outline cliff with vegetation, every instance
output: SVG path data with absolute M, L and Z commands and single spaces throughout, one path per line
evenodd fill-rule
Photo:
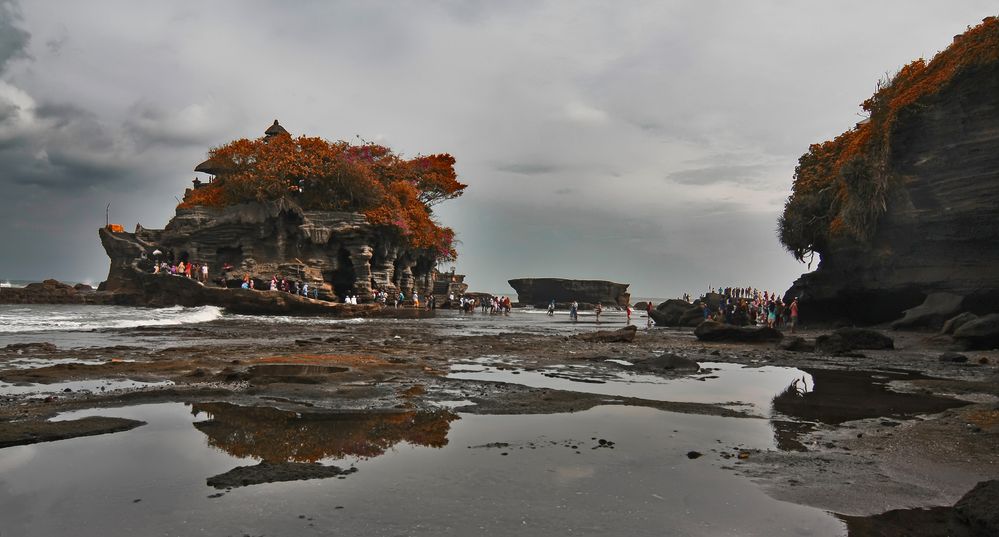
M 861 105 L 870 117 L 831 141 L 812 145 L 796 167 L 793 189 L 777 226 L 781 243 L 800 261 L 819 253 L 821 260 L 816 271 L 802 276 L 786 294 L 800 297 L 803 318 L 875 323 L 899 318 L 904 310 L 921 304 L 931 293 L 948 293 L 961 297 L 957 310 L 994 311 L 999 307 L 999 155 L 999 22 L 993 16 L 954 39 L 954 43 L 929 61 L 916 60 L 879 85 L 875 94 Z
M 208 287 L 238 287 L 247 279 L 258 292 L 267 290 L 273 277 L 310 285 L 321 301 L 334 301 L 353 294 L 361 301 L 372 300 L 376 291 L 383 290 L 394 296 L 402 291 L 408 299 L 415 292 L 424 295 L 434 287 L 434 269 L 438 262 L 455 259 L 454 232 L 434 221 L 432 207 L 439 202 L 460 196 L 466 186 L 457 180 L 452 156 L 444 154 L 403 159 L 387 148 L 372 144 L 355 145 L 307 137 L 293 138 L 276 120 L 261 139 L 235 141 L 214 149 L 195 170 L 210 175 L 206 182 L 196 179 L 164 229 L 138 228 L 131 234 L 111 226 L 101 230 L 101 240 L 112 262 L 103 290 L 156 297 L 156 303 L 168 302 L 171 295 L 154 291 L 165 276 L 149 279 L 154 263 L 208 265 Z

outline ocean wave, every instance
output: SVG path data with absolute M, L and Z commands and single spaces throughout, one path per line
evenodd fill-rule
M 84 331 L 98 329 L 121 329 L 158 326 L 167 326 L 202 323 L 220 319 L 223 315 L 222 310 L 214 306 L 206 306 L 190 308 L 178 306 L 163 308 L 138 308 L 119 306 L 68 306 L 40 305 L 38 306 L 21 306 L 0 308 L 0 333 L 10 333 L 50 331 Z

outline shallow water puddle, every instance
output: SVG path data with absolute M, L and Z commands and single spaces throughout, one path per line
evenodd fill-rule
M 574 414 L 499 416 L 457 415 L 444 410 L 436 413 L 355 413 L 347 417 L 311 416 L 273 409 L 252 409 L 217 403 L 189 406 L 171 403 L 68 413 L 66 419 L 98 414 L 146 420 L 149 424 L 125 433 L 0 449 L 0 530 L 5 535 L 133 535 L 155 533 L 163 535 L 667 535 L 845 535 L 843 523 L 823 511 L 777 501 L 721 465 L 737 464 L 718 455 L 734 446 L 772 448 L 772 432 L 766 421 L 677 414 L 638 407 L 600 407 Z M 258 484 L 221 491 L 207 484 L 207 479 L 259 461 L 313 461 L 358 471 L 336 478 Z M 688 450 L 700 450 L 706 456 L 688 460 Z
M 699 372 L 687 375 L 671 377 L 634 373 L 623 370 L 618 373 L 601 371 L 599 375 L 586 365 L 576 368 L 556 367 L 528 370 L 517 366 L 517 362 L 508 360 L 497 362 L 487 357 L 453 366 L 447 378 L 510 383 L 537 388 L 544 388 L 664 401 L 679 401 L 751 407 L 751 411 L 762 416 L 770 416 L 772 399 L 783 392 L 793 383 L 808 392 L 813 385 L 811 375 L 799 369 L 774 366 L 751 367 L 726 363 L 703 362 Z
M 60 382 L 47 384 L 11 384 L 0 382 L 0 396 L 21 395 L 47 395 L 70 392 L 109 392 L 117 390 L 128 390 L 152 387 L 163 387 L 173 385 L 173 381 L 144 382 L 127 379 L 90 379 L 84 380 Z

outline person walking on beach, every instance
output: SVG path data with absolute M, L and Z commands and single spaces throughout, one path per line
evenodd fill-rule
M 602 312 L 602 305 L 598 302 L 595 307 L 594 310 L 596 321 L 598 324 L 600 321 L 600 315 Z
M 578 304 L 574 299 L 570 307 L 570 319 L 574 321 L 578 321 Z
M 792 302 L 790 306 L 790 328 L 792 333 L 795 333 L 796 331 L 798 316 L 798 301 L 796 296 Z
M 626 323 L 630 325 L 631 323 L 631 317 L 632 311 L 629 303 L 625 308 L 626 312 L 627 320 L 626 318 Z
M 554 316 L 554 314 L 556 303 L 554 297 L 550 302 L 548 306 L 547 316 Z

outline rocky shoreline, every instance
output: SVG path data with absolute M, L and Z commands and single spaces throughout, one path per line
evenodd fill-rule
M 471 402 L 461 412 L 489 414 L 540 414 L 579 411 L 603 404 L 642 406 L 675 412 L 753 418 L 751 413 L 724 405 L 618 397 L 513 384 L 446 378 L 452 363 L 479 357 L 484 347 L 499 357 L 515 357 L 522 371 L 568 364 L 597 379 L 626 367 L 607 359 L 625 360 L 644 372 L 669 378 L 692 374 L 685 364 L 706 362 L 797 367 L 811 374 L 817 387 L 805 394 L 785 394 L 775 399 L 772 420 L 780 449 L 762 452 L 740 450 L 738 446 L 705 446 L 699 451 L 724 462 L 735 472 L 751 477 L 774 497 L 833 511 L 847 517 L 866 517 L 913 506 L 951 506 L 979 481 L 999 478 L 999 375 L 996 351 L 969 351 L 963 363 L 939 359 L 950 347 L 926 333 L 892 333 L 895 348 L 846 353 L 794 352 L 773 343 L 700 342 L 685 330 L 638 330 L 628 339 L 510 333 L 478 336 L 437 334 L 415 323 L 332 325 L 318 335 L 308 328 L 268 344 L 260 326 L 244 329 L 259 339 L 247 344 L 241 327 L 166 327 L 178 344 L 160 350 L 125 346 L 87 351 L 98 364 L 85 365 L 63 364 L 27 370 L 8 368 L 9 361 L 28 355 L 51 360 L 75 358 L 80 351 L 41 344 L 0 348 L 0 381 L 8 383 L 48 383 L 99 378 L 122 378 L 171 384 L 111 393 L 69 392 L 34 400 L 11 395 L 0 401 L 0 430 L 8 431 L 6 445 L 73 437 L 73 422 L 49 422 L 46 418 L 71 410 L 166 401 L 238 405 L 314 414 L 357 412 L 395 413 L 433 410 L 439 402 L 458 398 Z M 255 468 L 249 480 L 307 479 L 310 466 L 278 467 L 272 472 Z M 184 344 L 184 340 L 206 335 L 233 343 L 212 347 Z M 807 330 L 799 335 L 812 344 L 826 333 Z M 319 466 L 315 471 L 333 476 L 342 471 Z

